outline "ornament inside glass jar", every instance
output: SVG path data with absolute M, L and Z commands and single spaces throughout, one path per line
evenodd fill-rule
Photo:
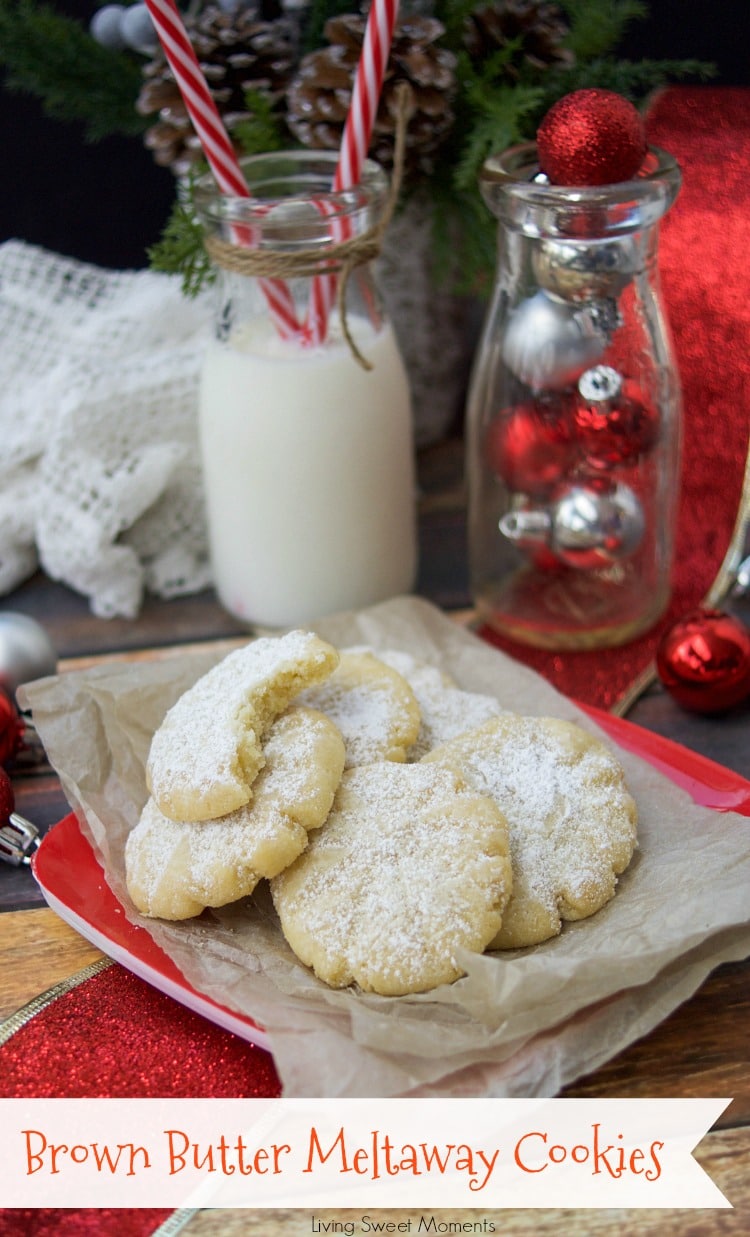
M 589 570 L 607 566 L 628 558 L 637 550 L 644 536 L 645 526 L 643 511 L 636 495 L 629 487 L 621 483 L 610 485 L 594 481 L 587 484 L 563 484 L 553 491 L 548 505 L 540 508 L 529 505 L 510 511 L 500 519 L 500 532 L 523 549 L 535 548 L 540 544 L 546 546 L 558 562 L 580 570 Z
M 572 419 L 577 440 L 589 468 L 605 470 L 632 462 L 653 448 L 658 438 L 659 428 L 658 412 L 644 401 L 635 383 L 631 380 L 626 381 L 610 366 L 601 365 L 585 372 L 579 380 Z
M 536 145 L 530 143 L 486 160 L 481 177 L 482 195 L 500 222 L 497 279 L 475 359 L 467 409 L 467 456 L 471 587 L 479 615 L 500 633 L 547 648 L 582 648 L 622 644 L 650 627 L 663 612 L 669 599 L 680 455 L 680 397 L 657 277 L 657 224 L 677 194 L 681 173 L 667 153 L 652 149 L 637 176 L 627 182 L 571 188 L 540 179 Z M 554 429 L 542 420 L 544 447 L 553 442 L 554 487 L 547 482 L 548 456 L 535 466 L 532 450 L 522 456 L 508 423 L 499 431 L 496 423 L 512 408 L 527 434 L 535 423 L 527 408 L 556 406 L 561 420 Z M 594 486 L 594 519 L 586 521 L 586 552 L 571 553 L 566 541 L 570 503 L 557 501 Z M 603 507 L 614 495 L 630 497 L 614 543 L 608 545 Z M 583 377 L 604 369 L 617 376 L 617 394 L 590 391 Z
M 566 476 L 576 458 L 577 448 L 570 416 L 569 404 L 558 399 L 547 401 L 530 401 L 502 411 L 491 422 L 487 433 L 486 449 L 489 462 L 511 490 L 535 495 L 545 495 Z

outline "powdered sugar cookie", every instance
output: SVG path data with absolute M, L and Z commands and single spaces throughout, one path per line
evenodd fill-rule
M 152 798 L 147 802 L 139 822 L 127 840 L 125 855 L 128 891 L 136 907 L 146 915 L 174 920 L 195 916 L 208 906 L 218 907 L 245 897 L 253 890 L 261 877 L 273 877 L 301 854 L 308 841 L 308 831 L 321 827 L 330 809 L 343 770 L 344 744 L 334 724 L 323 715 L 310 709 L 291 708 L 271 725 L 262 748 L 265 764 L 253 785 L 253 801 L 218 819 L 203 821 L 173 821 L 162 814 Z
M 349 647 L 346 652 L 368 652 L 396 670 L 409 684 L 417 696 L 422 689 L 436 690 L 439 686 L 456 687 L 456 682 L 446 671 L 403 650 L 389 649 L 378 649 L 373 646 L 363 645 Z
M 405 679 L 395 670 L 369 652 L 344 650 L 340 655 L 340 662 L 333 674 L 321 685 L 305 692 L 299 698 L 299 702 L 322 710 L 336 723 L 344 739 L 346 750 L 346 767 L 353 767 L 382 760 L 404 762 L 408 748 L 414 743 L 420 729 L 420 712 L 415 696 Z
M 502 715 L 505 711 L 495 698 L 477 693 L 467 692 L 457 688 L 443 688 L 439 691 L 418 697 L 422 714 L 422 723 L 417 741 L 409 754 L 409 760 L 419 760 L 428 752 L 461 734 L 476 727 L 491 718 Z
M 515 948 L 539 943 L 559 933 L 564 920 L 581 920 L 595 913 L 614 896 L 617 877 L 628 866 L 636 843 L 636 806 L 625 785 L 623 770 L 610 748 L 575 724 L 551 718 L 532 718 L 507 714 L 455 739 L 425 757 L 423 762 L 459 769 L 474 791 L 492 796 L 508 819 L 514 890 L 491 948 Z
M 168 712 L 152 740 L 147 767 L 147 785 L 161 813 L 177 821 L 216 819 L 251 801 L 251 785 L 263 763 L 261 742 L 264 731 L 299 691 L 328 677 L 339 663 L 337 650 L 311 633 L 295 631 L 283 636 L 260 638 L 230 654 L 195 683 Z
M 506 822 L 494 801 L 467 790 L 456 771 L 434 765 L 384 762 L 346 771 L 325 826 L 313 836 L 304 854 L 271 882 L 272 895 L 286 939 L 298 957 L 329 985 L 340 988 L 356 982 L 362 990 L 388 995 L 400 995 L 427 990 L 463 974 L 455 953 L 459 949 L 481 952 L 498 932 L 511 881 Z
M 412 761 L 421 759 L 427 752 L 466 731 L 474 728 L 490 718 L 506 712 L 496 698 L 478 693 L 464 691 L 457 686 L 452 678 L 441 669 L 400 650 L 371 651 L 405 678 L 415 695 L 420 712 L 421 722 L 418 736 L 408 753 L 407 760 Z

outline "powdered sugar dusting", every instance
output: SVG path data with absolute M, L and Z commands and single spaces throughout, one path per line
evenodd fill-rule
M 265 766 L 258 776 L 254 801 L 220 818 L 206 821 L 173 821 L 162 814 L 152 798 L 148 801 L 138 824 L 128 839 L 125 856 L 129 891 L 136 905 L 146 914 L 172 919 L 185 918 L 200 912 L 205 906 L 221 906 L 250 894 L 261 877 L 272 877 L 298 857 L 307 842 L 307 829 L 320 827 L 328 814 L 344 763 L 343 743 L 329 719 L 308 709 L 292 709 L 273 724 L 264 745 Z
M 260 638 L 228 655 L 185 693 L 168 712 L 152 740 L 147 770 L 149 787 L 161 810 L 172 818 L 198 820 L 220 816 L 250 800 L 250 784 L 264 762 L 259 743 L 266 727 L 298 691 L 330 674 L 339 660 L 335 650 L 310 632 L 294 631 L 285 636 Z
M 506 712 L 495 697 L 460 690 L 441 669 L 423 662 L 400 650 L 372 650 L 375 655 L 405 678 L 414 693 L 420 710 L 421 722 L 418 738 L 408 752 L 409 761 L 418 761 L 429 751 L 466 731 L 473 729 L 489 719 Z
M 455 952 L 459 947 L 481 951 L 498 928 L 510 880 L 505 823 L 492 801 L 465 790 L 457 773 L 445 768 L 382 762 L 346 772 L 325 828 L 315 835 L 299 860 L 271 883 L 285 935 L 299 956 L 330 984 L 340 986 L 356 981 L 363 989 L 392 994 L 422 990 L 456 978 Z
M 302 694 L 299 702 L 322 710 L 334 721 L 342 733 L 346 748 L 346 767 L 350 768 L 383 760 L 403 761 L 419 730 L 420 720 L 419 706 L 412 690 L 404 678 L 378 658 L 364 650 L 343 650 L 338 668 L 323 684 Z
M 636 841 L 636 808 L 626 788 L 621 767 L 609 749 L 575 725 L 561 721 L 507 715 L 441 747 L 425 759 L 458 767 L 475 790 L 492 796 L 508 819 L 514 885 L 512 897 L 503 923 L 504 944 L 527 944 L 533 941 L 515 939 L 516 930 L 543 939 L 559 931 L 561 919 L 577 919 L 592 914 L 614 894 L 617 874 L 628 864 Z

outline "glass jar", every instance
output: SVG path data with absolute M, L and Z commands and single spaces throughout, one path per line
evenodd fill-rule
M 539 174 L 535 144 L 529 142 L 487 160 L 480 175 L 483 197 L 498 219 L 499 253 L 496 280 L 473 368 L 467 411 L 467 469 L 471 587 L 478 613 L 495 631 L 530 645 L 555 649 L 582 649 L 623 644 L 655 623 L 668 605 L 678 491 L 681 426 L 679 385 L 660 298 L 657 265 L 658 223 L 679 192 L 680 172 L 672 157 L 652 147 L 639 178 L 614 185 L 569 188 L 550 185 Z
M 336 610 L 361 607 L 412 589 L 416 570 L 415 483 L 409 384 L 392 328 L 384 316 L 367 257 L 387 197 L 388 179 L 377 165 L 367 162 L 359 185 L 349 191 L 331 192 L 337 157 L 333 152 L 298 151 L 253 156 L 242 163 L 251 197 L 220 196 L 208 178 L 197 186 L 193 199 L 218 278 L 214 337 L 207 350 L 202 372 L 199 423 L 211 560 L 218 597 L 227 610 L 250 625 L 272 628 L 299 625 Z M 345 305 L 335 299 L 343 280 Z

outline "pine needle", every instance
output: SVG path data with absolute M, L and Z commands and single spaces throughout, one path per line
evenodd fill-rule
M 203 231 L 193 211 L 178 200 L 174 206 L 159 242 L 147 251 L 151 269 L 169 274 L 179 274 L 182 279 L 182 290 L 187 297 L 194 298 L 206 286 L 214 280 L 215 274 L 203 244 Z
M 101 46 L 78 21 L 60 15 L 46 5 L 35 6 L 31 0 L 0 0 L 0 64 L 7 66 L 6 87 L 11 90 L 37 96 L 50 117 L 61 121 L 83 121 L 87 140 L 94 141 L 113 133 L 136 135 L 143 132 L 147 121 L 135 112 L 134 102 L 141 85 L 141 70 L 137 59 L 127 53 L 114 51 Z

